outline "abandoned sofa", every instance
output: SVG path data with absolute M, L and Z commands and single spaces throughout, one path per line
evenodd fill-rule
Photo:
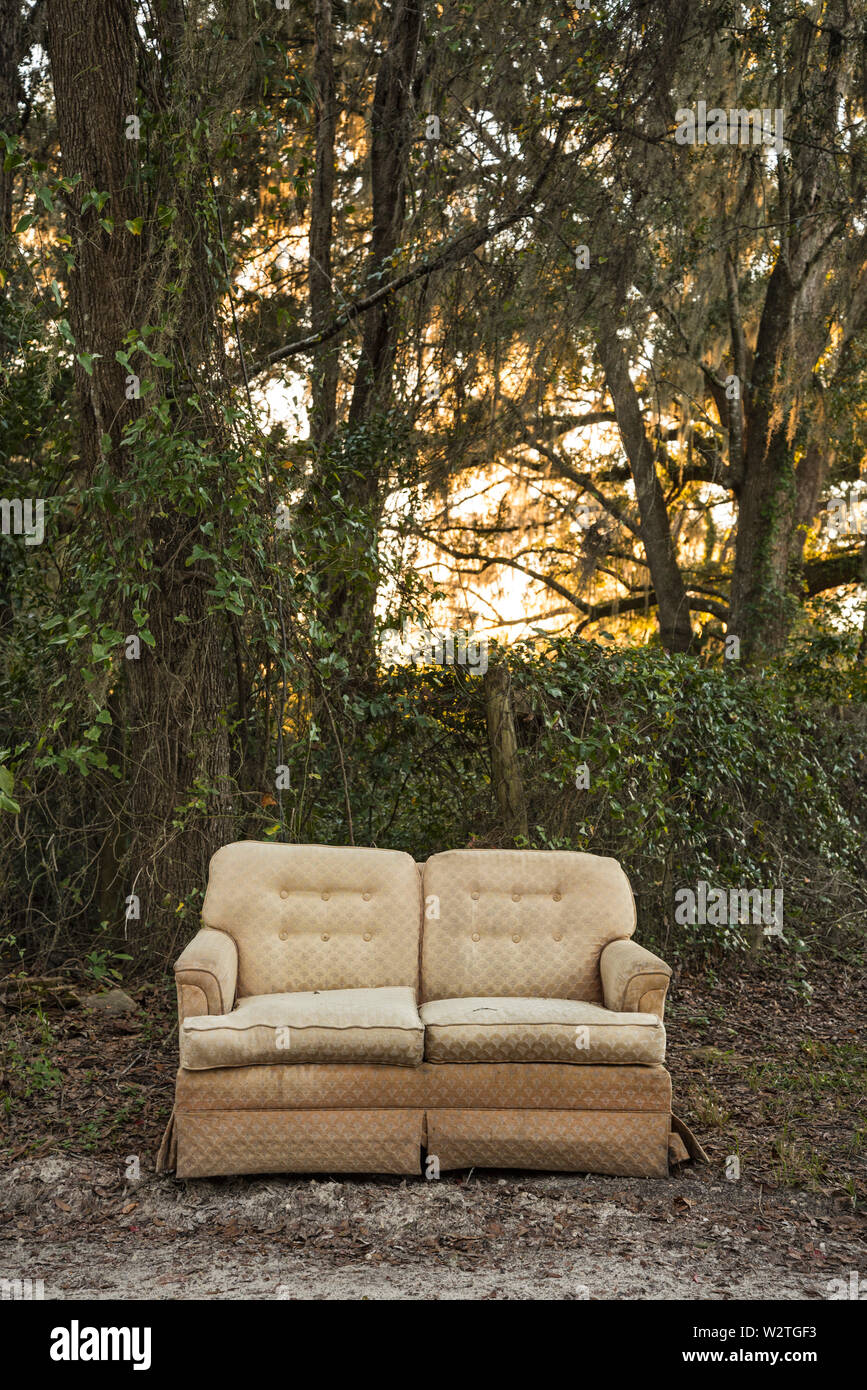
M 636 915 L 630 885 L 616 860 L 582 853 L 517 850 L 458 850 L 437 854 L 420 866 L 407 854 L 391 850 L 242 842 L 224 846 L 212 858 L 201 929 L 176 962 L 180 1057 L 175 1104 L 157 1162 L 160 1172 L 174 1168 L 180 1178 L 267 1172 L 420 1174 L 474 1166 L 664 1176 L 670 1160 L 704 1156 L 687 1129 L 673 1118 L 662 1013 L 671 969 L 632 939 Z

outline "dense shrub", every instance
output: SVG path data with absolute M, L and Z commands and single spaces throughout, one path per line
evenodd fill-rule
M 692 657 L 669 657 L 655 647 L 615 649 L 573 638 L 552 641 L 543 652 L 524 644 L 490 656 L 509 665 L 532 847 L 576 849 L 615 856 L 624 864 L 636 894 L 641 939 L 659 946 L 675 959 L 746 948 L 754 934 L 750 927 L 677 924 L 674 893 L 703 879 L 716 888 L 783 888 L 787 948 L 846 952 L 863 939 L 867 901 L 863 868 L 867 794 L 864 748 L 867 725 L 867 679 L 843 638 L 796 648 L 777 670 L 747 675 L 733 664 L 715 669 Z M 372 844 L 406 850 L 419 859 L 448 847 L 505 844 L 492 787 L 482 679 L 460 667 L 406 666 L 383 671 L 373 691 L 345 693 L 342 706 L 328 704 L 328 722 L 308 690 L 289 690 L 283 754 L 291 786 L 282 792 L 282 829 L 268 771 L 258 786 L 235 787 L 232 799 L 238 836 L 311 842 Z M 57 800 L 40 821 L 38 802 L 31 802 L 26 862 L 7 815 L 2 843 L 10 944 L 20 943 L 27 906 L 56 917 L 51 930 L 29 930 L 27 952 L 84 961 L 93 949 L 132 951 L 137 964 L 174 949 L 176 941 L 155 943 L 144 922 L 98 937 L 98 914 L 87 898 L 88 870 L 78 840 L 64 841 Z M 80 827 L 98 819 L 87 780 L 71 766 L 64 780 Z M 40 892 L 24 871 L 35 863 L 53 867 L 60 894 L 40 906 Z M 190 935 L 201 899 L 201 884 L 192 884 L 177 935 Z M 575 774 L 586 763 L 590 786 L 578 788 Z M 73 886 L 64 916 L 64 884 Z
M 821 940 L 832 947 L 857 939 L 865 924 L 864 837 L 867 809 L 865 673 L 851 661 L 844 642 L 797 650 L 779 670 L 749 677 L 733 667 L 705 667 L 692 657 L 668 657 L 656 647 L 613 650 L 575 638 L 552 643 L 544 655 L 522 646 L 508 651 L 532 846 L 583 850 L 616 856 L 625 865 L 637 897 L 641 935 L 676 954 L 744 947 L 753 935 L 748 928 L 676 925 L 673 893 L 702 879 L 719 888 L 783 888 L 786 941 L 797 948 Z M 419 858 L 455 845 L 503 843 L 491 786 L 481 681 L 458 668 L 399 668 L 384 677 L 375 699 L 355 702 L 347 774 L 357 840 L 408 850 Z M 342 783 L 333 754 L 326 749 L 316 771 L 318 790 L 305 817 L 305 838 L 341 842 L 347 830 Z M 298 797 L 303 801 L 308 749 L 297 745 Z M 586 763 L 589 788 L 576 787 L 576 772 Z

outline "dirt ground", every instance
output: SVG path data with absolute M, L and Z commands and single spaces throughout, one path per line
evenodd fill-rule
M 806 1193 L 778 1191 L 770 1195 L 751 1185 L 726 1182 L 707 1169 L 688 1168 L 669 1181 L 491 1172 L 443 1176 L 438 1181 L 274 1178 L 183 1182 L 147 1173 L 138 1182 L 125 1179 L 116 1165 L 68 1157 L 17 1163 L 0 1178 L 0 1276 L 43 1279 L 47 1298 L 82 1299 L 475 1299 L 829 1299 L 833 1281 L 867 1269 L 862 1218 Z
M 155 1153 L 171 1104 L 177 1040 L 171 999 L 162 985 L 132 990 L 140 1007 L 134 1016 L 108 1020 L 73 1005 L 47 1002 L 36 1018 L 10 1001 L 0 1023 L 3 1105 L 0 1111 L 0 1278 L 43 1279 L 47 1298 L 420 1299 L 820 1300 L 839 1294 L 837 1279 L 867 1295 L 865 1099 L 867 1084 L 863 1038 L 863 972 L 842 967 L 792 979 L 766 963 L 749 971 L 678 979 L 667 1023 L 676 1108 L 710 1153 L 709 1165 L 685 1165 L 666 1181 L 507 1172 L 446 1173 L 439 1179 L 273 1177 L 182 1181 L 154 1174 Z M 727 1180 L 735 1156 L 741 1166 L 738 1180 Z

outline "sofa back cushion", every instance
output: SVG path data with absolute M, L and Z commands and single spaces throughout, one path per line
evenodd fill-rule
M 239 947 L 237 997 L 301 991 L 410 986 L 417 989 L 421 906 L 419 871 L 409 854 L 384 849 L 280 844 L 243 841 L 224 846 L 212 856 L 202 914 L 204 925 L 230 933 Z
M 629 883 L 616 859 L 577 852 L 521 850 L 452 850 L 432 856 L 425 865 L 423 884 L 425 903 L 422 957 L 422 1000 L 483 996 L 559 998 L 603 1002 L 599 956 L 609 941 L 632 936 L 635 925 L 635 907 Z

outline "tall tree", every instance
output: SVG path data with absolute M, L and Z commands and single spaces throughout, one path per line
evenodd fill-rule
M 311 326 L 315 334 L 327 327 L 334 314 L 334 299 L 332 278 L 334 175 L 337 120 L 337 101 L 334 65 L 333 0 L 314 0 L 314 36 L 315 52 L 313 65 L 315 138 L 315 157 L 309 225 L 309 292 Z M 311 372 L 311 437 L 317 444 L 326 443 L 332 438 L 337 422 L 337 396 L 340 363 L 338 350 L 330 343 L 328 348 L 313 360 Z
M 105 594 L 105 615 L 127 640 L 118 652 L 112 705 L 129 741 L 115 819 L 108 829 L 101 857 L 105 904 L 113 894 L 116 914 L 133 894 L 149 924 L 170 923 L 193 887 L 201 883 L 210 852 L 230 837 L 227 713 L 231 705 L 224 652 L 225 626 L 211 611 L 212 565 L 200 556 L 201 521 L 179 504 L 161 505 L 153 491 L 184 457 L 184 435 L 205 429 L 215 455 L 226 445 L 227 429 L 218 407 L 223 342 L 216 314 L 216 234 L 201 212 L 208 199 L 207 154 L 191 128 L 189 86 L 201 77 L 179 4 L 166 0 L 157 7 L 158 63 L 139 68 L 140 39 L 133 0 L 48 0 L 48 42 L 74 258 L 69 280 L 70 320 L 75 343 L 82 466 L 85 484 L 127 499 L 125 511 L 114 504 L 104 512 L 105 531 L 118 566 L 115 584 Z M 147 152 L 145 119 L 156 121 L 159 137 Z M 186 807 L 191 798 L 208 812 L 191 820 Z M 210 536 L 220 535 L 220 516 L 207 519 Z M 150 439 L 152 473 L 144 476 Z

